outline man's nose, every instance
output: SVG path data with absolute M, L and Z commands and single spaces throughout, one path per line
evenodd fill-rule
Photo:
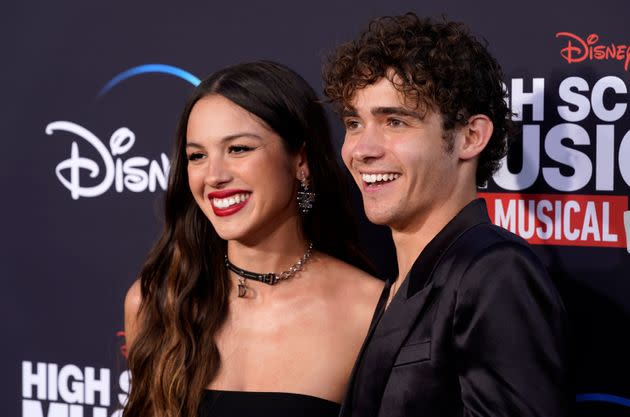
M 355 138 L 352 150 L 352 158 L 356 161 L 362 163 L 368 163 L 373 160 L 376 160 L 383 156 L 384 151 L 382 135 L 376 127 L 372 126 L 368 126 Z

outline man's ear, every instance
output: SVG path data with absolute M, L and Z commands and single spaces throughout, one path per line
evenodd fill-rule
M 300 149 L 297 155 L 296 160 L 296 178 L 299 182 L 303 179 L 309 179 L 310 173 L 306 154 L 305 145 L 303 144 Z
M 460 134 L 463 138 L 459 144 L 459 155 L 460 159 L 469 160 L 479 155 L 486 146 L 493 132 L 493 124 L 487 115 L 478 114 L 470 117 L 467 124 L 461 128 Z

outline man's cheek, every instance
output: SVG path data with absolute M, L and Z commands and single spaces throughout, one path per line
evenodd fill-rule
M 346 168 L 352 172 L 352 167 L 351 165 L 352 161 L 350 148 L 347 141 L 345 139 L 341 149 L 341 153 L 342 159 Z

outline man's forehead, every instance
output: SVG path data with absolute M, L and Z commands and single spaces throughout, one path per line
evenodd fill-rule
M 399 86 L 395 86 L 388 78 L 384 77 L 375 82 L 355 90 L 350 100 L 342 105 L 341 112 L 342 116 L 355 116 L 359 113 L 368 112 L 374 114 L 394 114 L 403 115 L 421 118 L 426 114 L 426 109 L 414 94 L 402 90 Z

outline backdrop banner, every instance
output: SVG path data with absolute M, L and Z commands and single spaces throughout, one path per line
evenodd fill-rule
M 352 38 L 375 16 L 409 12 L 465 22 L 477 36 L 485 40 L 504 68 L 511 107 L 522 126 L 501 169 L 481 191 L 493 221 L 528 240 L 543 260 L 559 288 L 571 320 L 574 373 L 575 416 L 604 417 L 630 415 L 630 219 L 629 203 L 630 177 L 630 28 L 627 1 L 601 0 L 594 4 L 537 0 L 508 4 L 496 1 L 468 2 L 348 1 L 323 0 L 310 2 L 119 2 L 27 2 L 4 6 L 0 19 L 2 62 L 0 113 L 3 144 L 0 154 L 3 234 L 0 266 L 2 326 L 0 400 L 2 416 L 41 417 L 119 417 L 131 383 L 126 367 L 123 327 L 123 301 L 126 290 L 136 278 L 147 252 L 160 233 L 162 205 L 176 123 L 185 101 L 201 78 L 227 65 L 266 58 L 287 64 L 305 77 L 321 94 L 321 69 L 324 58 L 336 45 Z M 363 215 L 357 190 L 353 190 L 353 203 L 361 225 L 362 244 L 376 262 L 382 279 L 396 273 L 393 245 L 386 229 L 369 224 Z M 344 132 L 336 114 L 328 113 L 339 148 Z

